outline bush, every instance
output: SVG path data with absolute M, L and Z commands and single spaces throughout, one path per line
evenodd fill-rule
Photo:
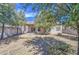
M 53 55 L 51 54 L 56 55 L 65 55 L 70 54 L 74 54 L 74 50 L 70 48 L 72 47 L 71 46 L 67 44 L 62 44 L 64 45 L 56 45 L 52 47 L 48 47 L 48 54 Z

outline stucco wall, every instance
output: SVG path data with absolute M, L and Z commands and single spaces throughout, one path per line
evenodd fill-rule
M 54 26 L 52 29 L 51 27 L 50 34 L 57 34 L 62 33 L 62 25 L 56 25 L 58 26 Z

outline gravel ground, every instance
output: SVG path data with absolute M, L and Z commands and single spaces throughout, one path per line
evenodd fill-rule
M 66 43 L 72 46 L 75 51 L 77 47 L 77 41 L 73 41 L 68 39 L 57 36 L 51 35 L 36 35 L 32 33 L 27 33 L 29 34 L 25 34 L 17 36 L 4 40 L 0 43 L 0 54 L 3 55 L 47 55 L 48 54 L 47 51 L 47 46 L 49 45 L 53 45 Z

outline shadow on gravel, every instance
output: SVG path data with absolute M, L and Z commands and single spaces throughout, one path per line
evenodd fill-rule
M 17 34 L 19 35 L 8 36 L 10 37 L 5 38 L 2 40 L 0 40 L 0 44 L 10 44 L 11 42 L 15 42 L 21 38 L 18 36 L 22 34 Z
M 57 41 L 57 40 L 51 37 L 35 37 L 35 38 L 33 38 L 32 40 L 29 40 L 24 42 L 24 46 L 28 46 L 28 47 L 30 46 L 33 45 L 33 46 L 37 46 L 32 49 L 38 48 L 38 52 L 34 53 L 34 55 L 39 54 L 39 52 L 42 52 L 42 55 L 49 55 L 50 53 L 49 53 L 49 47 L 51 47 L 51 46 L 54 47 L 54 46 L 57 46 L 58 47 L 63 45 L 68 45 L 65 43 L 60 41 Z M 62 47 L 62 49 L 59 48 L 61 52 L 62 49 L 65 49 L 65 47 Z M 55 52 L 58 53 L 58 52 L 54 51 L 54 53 L 53 52 L 51 52 L 52 54 L 55 54 Z M 67 48 L 67 47 L 66 48 Z
M 67 39 L 69 39 L 74 41 L 78 41 L 77 36 L 76 37 L 72 36 L 64 35 L 56 35 Z

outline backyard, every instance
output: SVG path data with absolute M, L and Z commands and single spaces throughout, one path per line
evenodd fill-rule
M 75 3 L 76 4 L 68 3 L 38 3 L 40 4 L 36 3 L 0 3 L 0 54 L 3 55 L 79 55 L 79 4 Z

